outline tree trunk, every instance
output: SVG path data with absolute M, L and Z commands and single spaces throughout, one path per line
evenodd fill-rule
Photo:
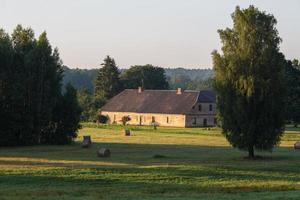
M 249 146 L 248 150 L 248 154 L 249 158 L 253 159 L 254 157 L 254 147 L 253 146 Z

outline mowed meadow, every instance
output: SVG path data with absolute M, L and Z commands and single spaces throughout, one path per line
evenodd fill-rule
M 74 145 L 63 146 L 40 146 L 0 148 L 0 200 L 31 199 L 117 199 L 243 199 L 300 199 L 300 151 L 293 150 L 293 144 L 300 139 L 300 129 L 288 127 L 283 137 L 280 145 L 271 152 L 257 152 L 263 159 L 251 160 L 245 159 L 247 153 L 232 148 L 221 134 L 220 129 L 216 128 L 207 129 L 203 128 L 170 128 L 158 127 L 157 131 L 149 127 L 138 127 L 131 126 L 132 136 L 123 136 L 121 132 L 124 127 L 89 124 L 84 124 Z M 97 158 L 96 150 L 100 147 L 108 147 L 111 151 L 111 158 Z M 91 135 L 93 143 L 91 148 L 85 149 L 81 148 L 81 142 L 83 135 Z

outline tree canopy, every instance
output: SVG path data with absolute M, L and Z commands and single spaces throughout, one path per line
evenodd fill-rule
M 285 69 L 287 93 L 286 102 L 287 109 L 286 110 L 286 118 L 289 122 L 294 123 L 295 127 L 296 126 L 300 123 L 300 64 L 298 60 L 294 59 L 293 61 L 287 61 Z
M 4 30 L 0 30 L 0 97 L 0 104 L 1 108 L 0 120 L 2 124 L 0 127 L 0 145 L 30 145 L 35 144 L 48 143 L 48 136 L 57 130 L 49 127 L 58 127 L 58 123 L 53 119 L 55 108 L 60 102 L 62 94 L 61 92 L 62 74 L 62 64 L 57 49 L 53 50 L 47 38 L 46 32 L 44 32 L 36 39 L 34 35 L 34 31 L 30 28 L 24 28 L 19 24 L 15 29 L 10 37 Z M 66 132 L 59 133 L 62 137 Z M 62 122 L 60 126 L 66 126 Z
M 95 99 L 97 104 L 96 107 L 99 108 L 109 99 L 116 95 L 117 94 L 122 90 L 122 86 L 119 78 L 120 74 L 119 70 L 113 58 L 107 56 L 102 64 L 101 63 L 102 67 L 99 69 L 97 77 L 95 81 Z
M 123 80 L 124 88 L 137 88 L 140 86 L 146 89 L 168 89 L 169 87 L 166 77 L 165 72 L 163 68 L 153 66 L 148 64 L 149 65 L 136 65 L 131 67 L 122 74 L 121 78 L 122 82 Z
M 276 28 L 276 19 L 271 15 L 260 11 L 253 6 L 243 10 L 238 7 L 232 15 L 233 27 L 218 31 L 221 39 L 222 47 L 222 55 L 215 51 L 212 54 L 215 73 L 215 88 L 218 93 L 217 101 L 219 112 L 219 117 L 222 124 L 223 133 L 233 146 L 243 150 L 247 150 L 250 157 L 254 158 L 254 149 L 261 150 L 270 150 L 279 142 L 284 129 L 284 103 L 285 99 L 284 80 L 284 66 L 285 62 L 284 57 L 279 51 L 279 45 L 281 41 Z

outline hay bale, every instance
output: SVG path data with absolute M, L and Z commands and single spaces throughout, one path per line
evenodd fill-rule
M 110 157 L 111 152 L 110 151 L 109 149 L 105 148 L 101 148 L 97 150 L 97 153 L 98 157 Z
M 123 135 L 126 136 L 130 136 L 131 135 L 131 131 L 128 129 L 124 129 L 123 131 Z
M 300 141 L 299 141 L 294 144 L 294 149 L 300 149 Z
M 83 148 L 87 148 L 90 147 L 91 143 L 92 145 L 91 136 L 83 136 L 83 140 L 82 145 Z

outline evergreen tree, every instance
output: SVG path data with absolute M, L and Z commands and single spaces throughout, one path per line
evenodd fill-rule
M 147 89 L 168 89 L 169 87 L 165 73 L 164 69 L 160 67 L 155 67 L 151 65 L 147 64 L 149 65 L 138 65 L 130 67 L 131 68 L 127 70 L 122 74 L 121 78 L 123 82 L 125 88 L 137 88 L 140 86 Z
M 34 126 L 32 134 L 37 141 L 34 143 L 39 143 L 43 134 L 48 134 L 42 132 L 47 129 L 47 127 L 52 117 L 52 111 L 57 103 L 58 99 L 61 94 L 61 88 L 62 72 L 61 63 L 56 49 L 53 52 L 51 45 L 50 45 L 45 32 L 42 33 L 37 41 L 35 48 L 31 51 L 27 57 L 28 63 L 26 63 L 31 70 L 31 81 L 27 87 L 30 88 L 31 92 L 30 97 L 32 106 L 31 107 L 31 115 L 33 119 Z
M 34 93 L 32 89 L 35 73 L 32 65 L 34 61 L 31 60 L 30 55 L 36 46 L 36 41 L 34 37 L 34 31 L 30 28 L 24 28 L 20 25 L 18 25 L 13 32 L 12 37 L 12 44 L 14 48 L 14 57 L 12 70 L 14 71 L 15 75 L 12 77 L 14 81 L 13 85 L 16 91 L 14 96 L 15 100 L 10 103 L 10 105 L 13 109 L 15 113 L 19 113 L 20 117 L 14 121 L 17 130 L 15 130 L 16 138 L 16 144 L 29 145 L 37 143 L 37 139 L 34 135 L 34 129 L 33 108 L 34 104 L 33 101 L 33 97 Z
M 219 34 L 223 45 L 222 47 L 223 55 L 213 51 L 213 61 L 215 73 L 215 88 L 218 93 L 217 101 L 220 119 L 222 123 L 223 134 L 233 146 L 243 150 L 248 150 L 250 159 L 254 157 L 254 150 L 270 150 L 279 142 L 284 129 L 284 102 L 285 98 L 283 77 L 284 57 L 279 51 L 279 44 L 281 40 L 275 27 L 277 21 L 273 16 L 260 11 L 252 5 L 249 8 L 241 10 L 238 6 L 232 15 L 233 23 L 233 28 L 228 28 L 224 30 L 219 30 Z
M 119 78 L 120 73 L 117 66 L 116 65 L 114 59 L 108 56 L 104 59 L 104 63 L 100 64 L 103 66 L 99 70 L 98 75 L 95 81 L 95 99 L 97 108 L 100 108 L 104 103 L 106 101 L 114 96 L 120 92 L 122 88 L 121 85 Z
M 95 106 L 94 100 L 94 96 L 86 89 L 82 89 L 78 91 L 77 94 L 79 104 L 81 107 L 83 111 L 81 116 L 81 120 L 84 121 L 96 121 L 97 119 L 97 110 Z
M 25 145 L 29 145 L 47 143 L 69 143 L 71 137 L 76 136 L 76 133 L 69 137 L 54 137 L 60 141 L 51 140 L 53 135 L 61 136 L 70 135 L 76 125 L 78 126 L 79 121 L 74 119 L 77 115 L 67 110 L 69 106 L 73 106 L 74 112 L 78 111 L 74 103 L 70 100 L 73 94 L 71 89 L 64 97 L 61 93 L 62 81 L 62 64 L 57 49 L 53 50 L 47 38 L 46 33 L 42 33 L 38 39 L 35 39 L 33 30 L 29 28 L 24 28 L 19 24 L 14 31 L 11 37 L 2 30 L 0 30 L 0 107 L 0 119 L 3 125 L 0 128 L 0 146 Z M 57 108 L 65 113 L 61 121 L 57 120 L 55 115 L 59 113 Z M 63 142 L 62 138 L 66 140 Z
M 57 102 L 56 106 L 53 111 L 52 119 L 50 123 L 48 132 L 44 135 L 43 139 L 43 143 L 48 144 L 68 144 L 72 142 L 77 136 L 78 129 L 81 127 L 79 123 L 82 110 L 78 102 L 76 89 L 70 84 L 66 84 L 66 92 L 61 96 L 59 101 Z
M 14 80 L 18 80 L 14 77 L 16 76 L 15 71 L 13 68 L 13 59 L 14 55 L 12 46 L 11 39 L 7 33 L 2 29 L 0 29 L 0 89 L 0 119 L 1 123 L 0 130 L 0 146 L 8 146 L 15 145 L 15 142 L 17 142 L 17 137 L 16 133 L 19 129 L 19 124 L 14 123 L 21 117 L 21 113 L 16 113 L 12 104 L 13 103 L 17 102 L 19 94 L 17 89 L 14 84 Z

